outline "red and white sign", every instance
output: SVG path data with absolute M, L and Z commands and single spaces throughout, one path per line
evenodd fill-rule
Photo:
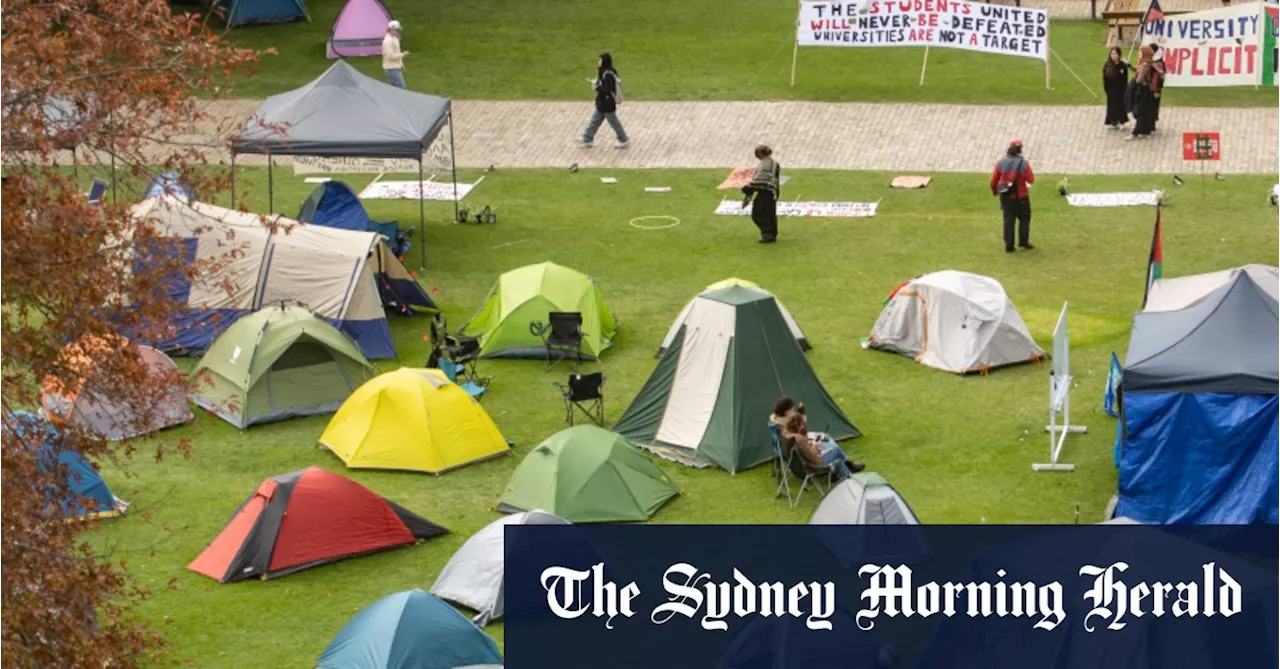
M 1182 142 L 1183 159 L 1189 161 L 1221 161 L 1221 153 L 1220 132 L 1183 132 Z

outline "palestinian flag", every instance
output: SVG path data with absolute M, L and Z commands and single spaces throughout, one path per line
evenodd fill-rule
M 1263 62 L 1261 74 L 1261 84 L 1265 86 L 1277 86 L 1277 66 L 1280 61 L 1280 49 L 1277 44 L 1277 36 L 1280 32 L 1280 5 L 1272 2 L 1266 2 L 1263 6 L 1265 10 L 1263 25 Z
M 1161 207 L 1157 206 L 1157 214 L 1155 222 L 1151 247 L 1149 256 L 1146 285 L 1144 292 L 1143 307 L 1145 308 L 1151 287 L 1154 281 L 1162 277 L 1162 239 Z
M 1143 16 L 1142 23 L 1144 25 L 1149 22 L 1159 20 L 1164 17 L 1164 13 L 1161 8 L 1158 0 L 1151 0 L 1151 4 Z

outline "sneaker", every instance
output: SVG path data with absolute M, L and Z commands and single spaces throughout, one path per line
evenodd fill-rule
M 1029 243 L 1024 243 L 1019 245 L 1022 249 L 1027 250 L 1034 250 L 1035 246 Z
M 1015 252 L 1015 248 L 1011 246 L 1007 246 L 1005 250 L 1006 253 L 1013 253 Z
M 615 144 L 615 149 L 626 149 L 629 145 L 629 141 L 620 141 Z
M 758 243 L 763 244 L 769 244 L 776 243 L 776 237 L 768 237 L 764 238 L 758 239 Z
M 594 143 L 580 139 L 579 138 L 578 143 L 582 148 L 592 148 Z
M 1140 136 L 1131 134 L 1124 137 L 1125 141 L 1130 141 L 1138 138 Z
M 861 462 L 849 462 L 848 464 L 849 468 L 852 473 L 857 473 L 863 471 L 865 468 L 865 464 Z

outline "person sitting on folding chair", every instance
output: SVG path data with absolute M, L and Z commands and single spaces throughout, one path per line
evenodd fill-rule
M 841 448 L 832 441 L 818 441 L 810 438 L 806 431 L 803 415 L 794 412 L 788 419 L 783 431 L 783 438 L 790 441 L 793 449 L 798 449 L 800 454 L 811 467 L 816 468 L 831 467 L 839 481 L 850 477 L 852 473 L 847 456 Z M 862 468 L 861 463 L 856 463 L 860 472 Z

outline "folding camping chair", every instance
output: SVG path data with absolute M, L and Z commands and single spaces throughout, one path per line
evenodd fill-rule
M 603 427 L 604 419 L 604 411 L 602 389 L 604 378 L 602 373 L 596 372 L 587 375 L 573 374 L 569 376 L 567 385 L 553 382 L 555 386 L 559 388 L 565 401 L 566 421 L 572 427 L 574 423 L 575 410 L 581 413 L 594 423 Z
M 584 337 L 581 327 L 583 320 L 581 313 L 575 312 L 550 312 L 548 323 L 535 322 L 530 324 L 531 333 L 542 339 L 547 351 L 548 363 L 548 371 L 558 362 L 568 359 L 571 353 L 573 356 L 574 373 L 578 371 L 581 358 L 581 347 Z
M 819 467 L 811 467 L 795 447 L 785 447 L 785 441 L 783 450 L 786 458 L 787 472 L 801 480 L 801 487 L 795 492 L 794 499 L 790 495 L 790 488 L 788 484 L 787 488 L 790 506 L 793 508 L 797 506 L 807 486 L 811 481 L 821 496 L 827 493 L 822 485 L 821 477 L 825 475 L 827 482 L 827 487 L 830 489 L 834 475 L 834 467 L 830 465 Z
M 483 395 L 493 377 L 480 377 L 476 371 L 480 348 L 479 339 L 461 334 L 452 335 L 448 334 L 446 317 L 441 313 L 433 314 L 430 329 L 432 349 L 427 366 L 441 369 L 449 380 L 460 386 L 477 399 Z
M 772 442 L 773 459 L 771 465 L 771 474 L 777 482 L 777 486 L 775 490 L 775 500 L 785 492 L 790 503 L 792 496 L 789 483 L 789 476 L 786 462 L 783 456 L 783 450 L 781 444 L 781 429 L 771 421 L 768 426 Z
M 101 179 L 94 179 L 89 192 L 86 196 L 88 203 L 94 205 L 100 205 L 104 200 L 108 187 L 108 183 Z

